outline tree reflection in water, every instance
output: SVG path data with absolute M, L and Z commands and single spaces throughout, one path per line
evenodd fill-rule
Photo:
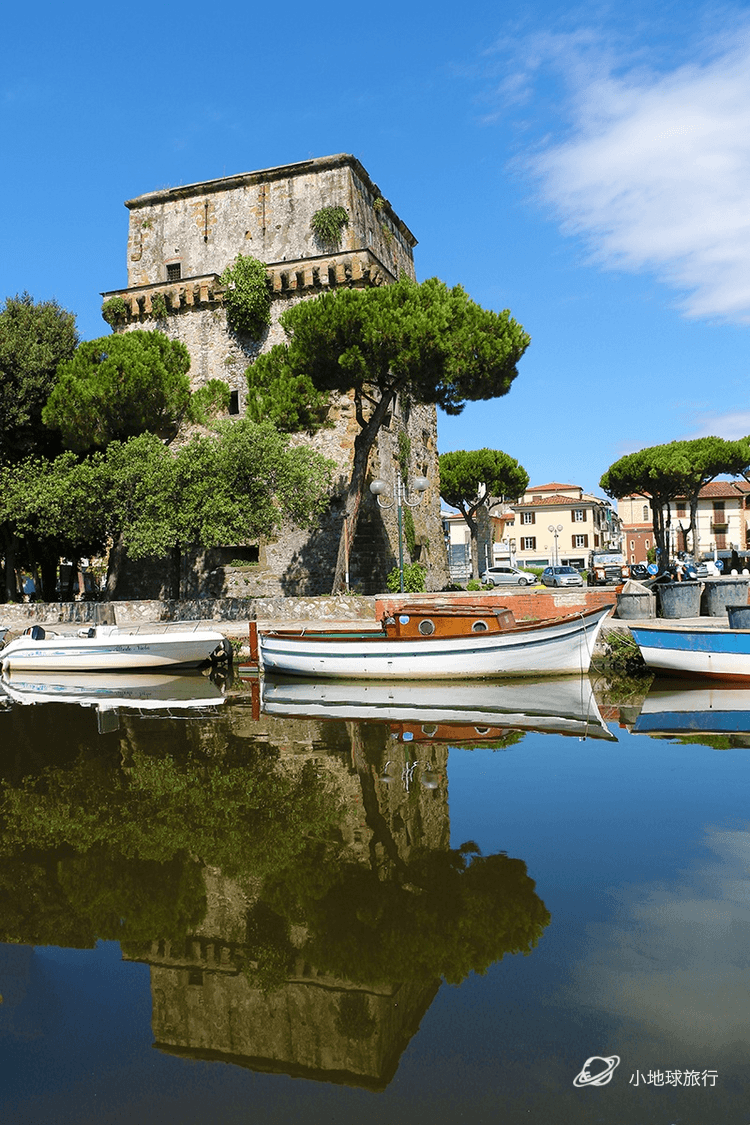
M 406 745 L 395 749 L 386 726 L 265 719 L 258 725 L 240 703 L 209 722 L 124 721 L 117 732 L 92 738 L 89 714 L 76 708 L 26 708 L 25 723 L 60 711 L 55 763 L 39 767 L 40 754 L 5 765 L 0 811 L 0 941 L 91 946 L 97 938 L 119 939 L 126 956 L 151 964 L 154 1033 L 164 1049 L 214 1054 L 255 1065 L 383 1086 L 442 979 L 458 984 L 472 971 L 481 973 L 507 953 L 531 952 L 550 919 L 522 860 L 500 854 L 482 857 L 473 843 L 450 849 L 445 745 L 432 743 L 430 785 L 390 786 L 382 776 L 386 758 L 409 755 Z

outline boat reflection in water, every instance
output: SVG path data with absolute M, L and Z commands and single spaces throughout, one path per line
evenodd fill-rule
M 510 730 L 543 732 L 616 741 L 616 736 L 609 731 L 602 718 L 588 677 L 547 679 L 542 682 L 520 681 L 463 683 L 451 685 L 363 683 L 359 681 L 318 681 L 266 676 L 262 685 L 262 709 L 266 714 L 288 717 L 377 722 L 400 726 L 403 741 L 434 739 L 453 742 L 497 739 Z
M 750 735 L 750 687 L 731 686 L 713 681 L 702 683 L 698 681 L 660 678 L 655 680 L 632 726 L 633 733 L 661 735 Z
M 198 672 L 100 672 L 9 672 L 2 674 L 0 689 L 15 704 L 72 703 L 97 709 L 101 731 L 116 729 L 120 710 L 161 711 L 172 713 L 207 711 L 225 702 L 220 683 Z

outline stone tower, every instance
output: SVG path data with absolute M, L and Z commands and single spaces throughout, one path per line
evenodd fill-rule
M 150 193 L 129 200 L 128 288 L 104 293 L 105 302 L 119 296 L 126 307 L 115 330 L 158 329 L 183 342 L 191 353 L 191 383 L 197 388 L 215 377 L 229 383 L 232 393 L 230 415 L 242 416 L 246 391 L 245 370 L 253 359 L 285 339 L 278 318 L 292 303 L 338 288 L 390 284 L 403 275 L 414 278 L 414 237 L 355 157 L 342 154 Z M 337 464 L 337 481 L 329 510 L 313 534 L 287 526 L 274 541 L 253 545 L 232 545 L 206 554 L 187 577 L 186 592 L 193 594 L 309 594 L 329 592 L 341 524 L 340 493 L 349 476 L 357 427 L 351 398 L 342 395 L 331 407 L 333 426 L 312 438 L 300 436 Z M 372 474 L 394 483 L 398 459 L 408 448 L 409 474 L 428 476 L 431 488 L 413 513 L 406 556 L 427 563 L 429 588 L 439 589 L 448 581 L 440 514 L 435 407 L 413 407 L 395 412 L 382 431 L 370 461 Z M 272 293 L 271 324 L 262 340 L 240 339 L 227 325 L 220 274 L 240 254 L 253 256 L 266 264 Z M 395 510 L 384 511 L 367 495 L 350 559 L 351 584 L 363 593 L 380 592 L 398 554 Z M 310 224 L 314 213 L 324 207 L 344 207 L 349 218 L 336 248 L 320 244 Z M 148 592 L 142 585 L 122 595 L 142 596 Z M 230 565 L 245 557 L 250 566 L 239 569 Z

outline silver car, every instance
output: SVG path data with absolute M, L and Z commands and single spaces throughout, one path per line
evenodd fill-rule
M 545 568 L 541 576 L 541 581 L 544 585 L 553 587 L 574 586 L 583 586 L 583 579 L 580 573 L 571 566 L 552 566 Z
M 523 586 L 534 584 L 537 580 L 536 575 L 530 572 L 519 570 L 518 568 L 507 565 L 496 565 L 485 570 L 481 576 L 482 582 L 498 585 L 510 584 Z

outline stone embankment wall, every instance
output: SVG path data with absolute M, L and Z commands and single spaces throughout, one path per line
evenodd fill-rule
M 282 597 L 203 599 L 176 601 L 166 600 L 142 600 L 102 603 L 78 602 L 5 604 L 0 607 L 0 624 L 16 632 L 36 623 L 52 627 L 56 625 L 88 625 L 96 623 L 114 623 L 121 626 L 127 626 L 158 622 L 199 621 L 243 624 L 251 620 L 274 622 L 375 620 L 375 598 L 343 597 L 325 598 L 288 598 Z
M 375 622 L 398 606 L 409 605 L 415 607 L 437 601 L 453 604 L 508 606 L 518 621 L 553 617 L 615 603 L 615 597 L 611 589 L 585 589 L 558 593 L 549 591 L 529 592 L 442 594 L 315 597 L 273 597 L 179 600 L 143 600 L 104 603 L 82 602 L 7 604 L 0 606 L 0 624 L 16 631 L 35 623 L 52 626 L 114 622 L 122 626 L 151 622 L 188 621 L 209 621 L 241 625 L 252 620 L 268 623 L 323 622 Z

